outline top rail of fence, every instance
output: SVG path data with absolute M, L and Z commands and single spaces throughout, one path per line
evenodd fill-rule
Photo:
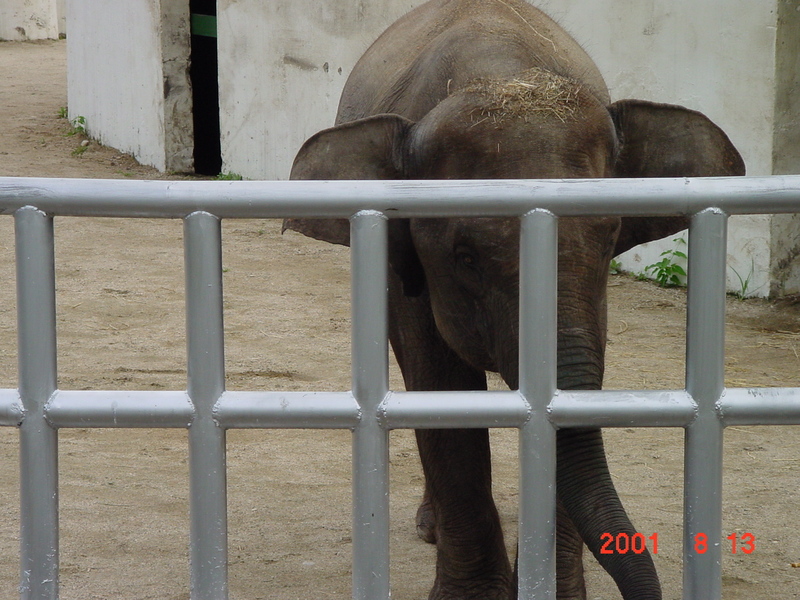
M 425 217 L 470 216 L 500 217 L 519 216 L 535 208 L 546 209 L 559 216 L 622 215 L 691 215 L 712 206 L 730 214 L 797 213 L 800 200 L 800 175 L 764 177 L 570 180 L 347 181 L 147 181 L 23 178 L 0 177 L 0 214 L 9 214 L 24 206 L 34 206 L 52 216 L 89 216 L 147 218 L 183 218 L 194 212 L 203 211 L 225 218 L 346 217 L 363 210 L 376 210 L 393 217 Z

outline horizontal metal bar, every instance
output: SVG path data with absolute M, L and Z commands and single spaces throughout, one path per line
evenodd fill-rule
M 520 216 L 535 208 L 545 209 L 559 216 L 608 215 L 691 215 L 713 205 L 729 214 L 791 213 L 800 210 L 800 175 L 766 177 L 566 180 L 364 181 L 142 181 L 24 178 L 0 178 L 0 214 L 7 214 L 29 204 L 51 215 L 73 216 L 182 218 L 196 211 L 205 211 L 222 218 L 348 217 L 362 210 L 374 210 L 386 213 L 390 217 L 481 216 Z
M 25 412 L 18 390 L 0 389 L 0 426 L 9 426 L 16 427 L 20 425 L 24 419 Z
M 53 427 L 62 428 L 78 427 L 97 428 L 187 428 L 192 424 L 194 409 L 186 392 L 172 391 L 59 391 L 55 392 L 45 407 L 45 417 Z
M 220 426 L 226 428 L 271 428 L 352 429 L 359 423 L 361 416 L 360 409 L 351 392 L 247 392 L 225 391 L 214 408 L 214 418 Z
M 736 388 L 725 390 L 717 404 L 717 410 L 724 426 L 739 425 L 800 425 L 800 388 Z
M 438 391 L 436 392 L 390 392 L 377 411 L 381 424 L 388 429 L 413 428 L 485 428 L 522 427 L 530 417 L 531 407 L 517 391 L 468 391 L 448 392 Z
M 685 391 L 627 391 L 603 390 L 601 391 L 558 391 L 549 408 L 550 421 L 558 427 L 627 427 L 631 426 L 646 427 L 684 427 L 693 421 L 696 415 L 697 406 L 691 396 Z
M 47 420 L 53 427 L 134 427 L 185 428 L 191 425 L 194 412 L 186 392 L 118 391 L 68 391 L 58 390 L 45 407 Z M 386 428 L 521 427 L 531 415 L 528 405 L 517 392 L 390 392 L 379 411 L 382 424 Z M 685 427 L 695 418 L 696 405 L 686 391 L 602 391 L 558 391 L 549 408 L 551 422 L 558 427 L 626 427 L 630 426 Z M 220 425 L 228 428 L 353 428 L 361 417 L 358 406 L 350 392 L 225 392 L 215 408 L 215 416 Z M 800 388 L 727 388 L 717 406 L 723 425 L 781 425 L 800 424 Z M 17 390 L 0 390 L 0 426 L 18 426 L 25 417 Z
M 138 427 L 185 428 L 191 425 L 194 412 L 186 392 L 120 391 L 68 391 L 58 390 L 45 407 L 48 423 L 57 428 L 84 427 Z M 382 425 L 390 429 L 409 428 L 482 427 L 521 427 L 530 416 L 530 408 L 518 392 L 390 392 L 379 411 Z M 685 427 L 695 418 L 696 405 L 686 391 L 602 391 L 558 391 L 549 408 L 551 422 L 558 427 L 596 426 L 601 427 L 649 426 L 654 427 Z M 225 392 L 215 408 L 215 416 L 220 425 L 228 428 L 353 428 L 361 417 L 358 406 L 350 392 Z M 800 425 L 800 388 L 726 388 L 717 409 L 724 425 Z M 18 391 L 0 389 L 0 426 L 18 426 L 25 417 Z

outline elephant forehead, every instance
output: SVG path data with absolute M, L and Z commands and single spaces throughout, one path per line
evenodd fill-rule
M 412 232 L 418 236 L 423 236 L 426 240 L 444 247 L 458 244 L 483 245 L 494 247 L 518 247 L 520 223 L 518 218 L 484 218 L 464 217 L 460 218 L 416 219 L 412 220 Z
M 607 175 L 616 153 L 616 137 L 610 115 L 604 106 L 574 81 L 536 69 L 536 74 L 503 82 L 474 82 L 473 86 L 451 95 L 419 122 L 413 134 L 412 150 L 413 164 L 422 178 L 549 178 L 602 177 Z
M 560 256 L 580 257 L 585 260 L 592 261 L 603 257 L 613 248 L 618 236 L 622 220 L 618 217 L 564 217 L 559 220 L 559 252 Z
M 519 248 L 519 234 L 520 226 L 519 219 L 513 218 L 454 218 L 450 219 L 414 219 L 411 228 L 415 244 L 422 254 L 432 257 L 455 253 L 459 248 L 468 248 L 483 257 L 490 257 L 499 264 L 515 267 L 518 262 Z
M 450 226 L 452 238 L 455 243 L 467 243 L 482 244 L 492 248 L 500 248 L 514 250 L 518 249 L 520 222 L 518 218 L 456 218 L 451 221 Z
M 563 122 L 572 119 L 586 101 L 582 96 L 588 95 L 579 82 L 544 69 L 532 68 L 511 78 L 501 79 L 477 79 L 460 91 L 466 94 L 474 94 L 481 98 L 480 106 L 475 107 L 472 112 L 490 118 L 493 122 L 498 123 L 510 118 L 534 119 L 538 116 L 554 117 Z
M 460 218 L 412 219 L 411 229 L 415 244 L 435 247 L 442 251 L 451 251 L 459 245 L 468 246 L 476 250 L 489 252 L 497 256 L 503 255 L 510 260 L 518 258 L 520 243 L 520 218 Z M 581 247 L 587 250 L 595 246 L 604 248 L 615 241 L 620 227 L 621 219 L 617 217 L 564 217 L 559 220 L 558 234 L 559 245 L 572 248 Z

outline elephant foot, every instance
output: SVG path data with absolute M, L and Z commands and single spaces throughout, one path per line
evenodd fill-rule
M 517 596 L 516 575 L 510 566 L 501 537 L 497 540 L 501 545 L 501 552 L 487 554 L 477 560 L 471 559 L 465 562 L 458 560 L 447 560 L 441 547 L 437 548 L 437 565 L 435 581 L 428 600 L 516 600 Z
M 506 580 L 491 582 L 472 583 L 461 581 L 446 581 L 442 578 L 437 577 L 436 581 L 429 595 L 429 600 L 515 600 L 516 596 L 513 590 L 513 586 Z
M 417 511 L 416 516 L 416 527 L 417 535 L 424 541 L 430 544 L 435 544 L 437 540 L 435 530 L 435 522 L 432 505 L 427 498 L 424 498 Z

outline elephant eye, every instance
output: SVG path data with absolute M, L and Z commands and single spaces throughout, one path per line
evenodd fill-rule
M 478 266 L 478 259 L 472 250 L 462 246 L 460 246 L 455 249 L 455 256 L 458 263 L 473 269 Z
M 454 254 L 454 271 L 455 279 L 465 292 L 477 298 L 483 296 L 483 283 L 484 275 L 479 256 L 471 247 L 459 245 L 455 247 Z

